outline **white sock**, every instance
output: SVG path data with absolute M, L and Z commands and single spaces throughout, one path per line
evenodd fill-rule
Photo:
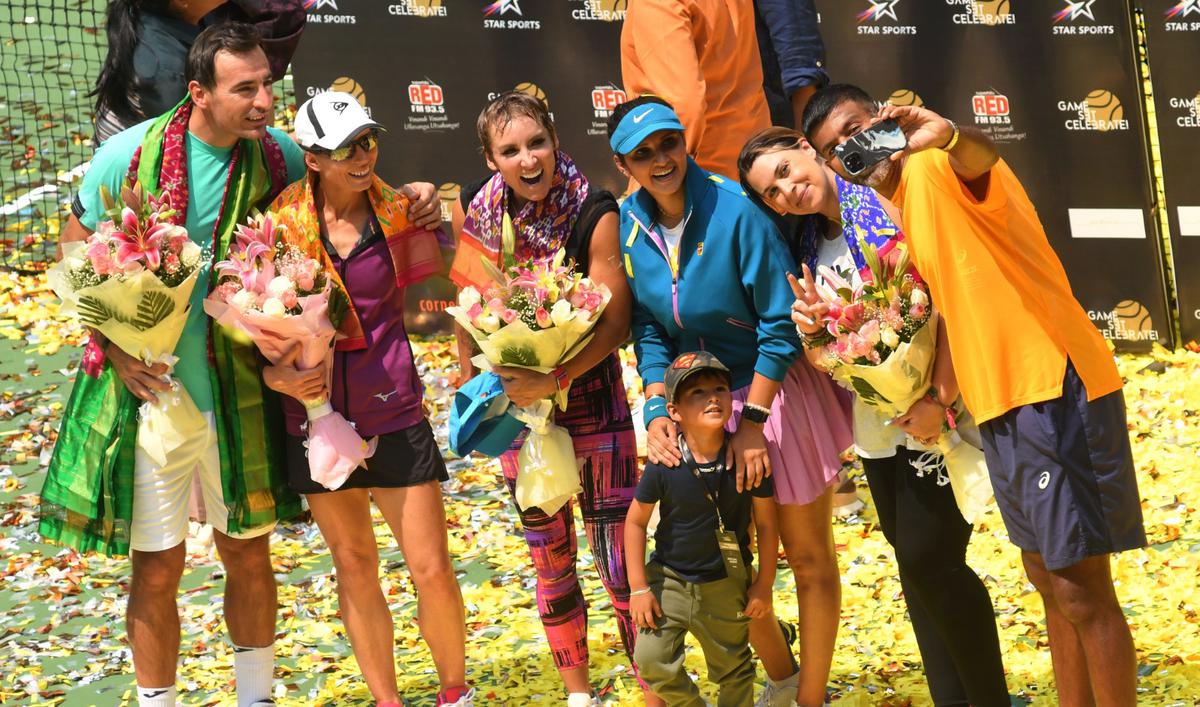
M 177 689 L 174 685 L 167 687 L 153 688 L 137 687 L 138 703 L 139 707 L 176 707 Z
M 272 693 L 274 658 L 273 645 L 257 648 L 245 648 L 234 645 L 234 666 L 238 707 L 249 707 L 258 701 L 271 699 Z
M 798 686 L 799 670 L 790 676 L 782 680 L 776 681 L 767 676 L 768 681 L 773 685 L 780 688 L 794 687 Z

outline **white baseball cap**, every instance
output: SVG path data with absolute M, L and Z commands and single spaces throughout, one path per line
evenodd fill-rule
M 343 147 L 356 135 L 366 128 L 384 129 L 382 125 L 373 120 L 356 98 L 345 92 L 327 91 L 318 94 L 305 102 L 298 110 L 295 122 L 295 133 L 298 144 L 307 149 L 316 148 L 334 150 Z

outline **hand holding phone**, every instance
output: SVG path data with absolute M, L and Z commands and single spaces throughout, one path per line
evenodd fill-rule
M 883 120 L 862 131 L 842 144 L 835 147 L 834 152 L 849 175 L 857 176 L 895 153 L 902 151 L 908 146 L 908 142 L 898 123 L 893 120 Z

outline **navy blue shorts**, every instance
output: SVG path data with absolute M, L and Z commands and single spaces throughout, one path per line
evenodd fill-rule
M 1046 567 L 1052 571 L 1069 567 L 1087 558 L 1146 546 L 1147 542 L 1128 433 L 1123 392 L 1118 390 L 1088 403 L 1087 392 L 1073 365 L 1068 361 L 1061 398 L 1020 406 L 980 425 L 984 451 L 997 503 L 1012 542 L 1023 550 L 1041 554 Z

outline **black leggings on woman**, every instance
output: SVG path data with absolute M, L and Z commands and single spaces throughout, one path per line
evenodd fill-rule
M 898 447 L 896 456 L 880 459 L 861 459 L 884 535 L 896 552 L 902 588 L 925 670 L 931 695 L 936 706 L 1008 707 L 1010 703 L 1005 680 L 993 608 L 986 586 L 966 563 L 965 554 L 973 529 L 960 515 L 950 485 L 938 486 L 935 473 L 919 477 L 909 462 L 920 454 Z

